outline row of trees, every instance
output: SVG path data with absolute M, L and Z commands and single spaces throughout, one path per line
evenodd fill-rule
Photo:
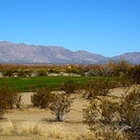
M 63 73 L 73 73 L 77 74 L 84 75 L 83 71 L 84 67 L 87 67 L 84 65 L 12 65 L 1 64 L 0 67 L 0 71 L 3 76 L 6 76 L 11 77 L 17 75 L 19 77 L 25 77 L 30 76 L 34 73 L 37 76 L 46 76 L 50 73 L 60 74 Z
M 3 76 L 8 76 L 10 77 L 15 75 L 19 77 L 33 76 L 46 76 L 50 73 L 54 73 L 59 74 L 63 72 L 64 73 L 74 73 L 78 74 L 82 76 L 95 76 L 114 77 L 124 77 L 129 79 L 127 80 L 132 80 L 137 83 L 140 83 L 140 65 L 136 65 L 134 66 L 127 63 L 127 62 L 123 60 L 117 63 L 114 63 L 110 61 L 108 64 L 100 65 L 38 65 L 22 66 L 15 65 L 17 66 L 11 65 L 0 65 L 0 71 Z

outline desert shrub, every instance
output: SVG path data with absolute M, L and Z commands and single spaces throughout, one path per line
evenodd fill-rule
M 91 78 L 91 80 L 87 82 L 86 86 L 85 86 L 88 93 L 88 98 L 95 98 L 97 96 L 105 96 L 110 93 L 108 92 L 115 87 L 115 83 L 111 81 L 108 79 L 93 78 L 92 80 Z
M 85 109 L 84 110 L 84 116 L 85 120 L 89 127 L 89 129 L 94 135 L 94 139 L 101 140 L 99 139 L 106 140 L 127 140 L 129 139 L 128 135 L 126 135 L 124 131 L 121 130 L 122 127 L 116 122 L 118 110 L 119 108 L 119 104 L 118 106 L 117 102 L 113 102 L 107 99 L 103 99 L 99 98 L 100 99 L 95 99 L 91 101 L 90 102 L 89 106 Z
M 128 87 L 132 85 L 130 84 L 133 84 L 132 78 L 131 80 L 128 76 L 128 74 L 122 73 L 120 73 L 120 75 L 118 79 L 118 86 Z
M 18 69 L 17 72 L 19 77 L 25 77 L 30 76 L 30 74 L 32 70 L 30 69 Z
M 68 94 L 73 93 L 75 89 L 79 88 L 78 87 L 78 83 L 77 85 L 73 80 L 69 79 L 71 80 L 67 80 L 61 88 L 61 90 L 63 90 Z
M 138 88 L 140 87 L 136 88 L 132 91 L 129 93 L 128 94 L 121 102 L 121 104 L 119 110 L 118 110 L 120 114 L 120 123 L 121 125 L 125 125 L 127 126 L 126 133 L 130 134 L 134 137 L 136 138 L 134 139 L 140 139 L 140 88 Z
M 99 122 L 98 121 L 100 118 L 100 107 L 99 107 L 101 102 L 97 99 L 92 100 L 94 101 L 90 101 L 90 102 L 86 109 L 83 109 L 83 115 L 87 124 L 88 124 L 89 128 L 91 131 L 94 130 L 95 130 L 95 124 Z
M 51 91 L 49 87 L 47 86 L 45 87 L 44 87 L 38 90 L 36 94 L 35 92 L 31 97 L 31 99 L 32 105 L 37 107 L 44 108 L 48 107 L 49 103 L 50 105 L 51 99 Z
M 74 73 L 79 74 L 79 69 L 73 65 L 69 65 L 66 69 L 66 73 Z
M 140 65 L 136 65 L 135 67 L 132 67 L 127 70 L 127 75 L 129 79 L 135 83 L 140 84 Z
M 124 60 L 119 61 L 121 62 L 116 63 L 116 65 L 114 67 L 113 72 L 114 76 L 118 76 L 119 77 L 121 73 L 122 73 L 126 74 L 127 72 L 127 70 L 129 66 L 128 62 Z
M 112 123 L 114 118 L 115 118 L 115 115 L 117 114 L 115 114 L 118 108 L 117 105 L 117 103 L 113 102 L 109 101 L 111 100 L 105 99 L 98 98 L 98 99 L 91 100 L 89 106 L 85 109 L 84 110 L 84 117 L 89 126 L 90 130 L 94 130 L 95 128 L 94 124 L 100 123 L 99 124 L 103 123 L 102 124 L 104 125 L 110 123 Z
M 103 66 L 105 67 L 100 67 L 95 69 L 89 70 L 88 75 L 89 76 L 108 76 L 108 77 L 112 76 L 113 70 L 114 69 L 112 69 L 108 66 Z
M 130 140 L 128 136 L 126 135 L 125 134 L 125 133 L 118 131 L 116 127 L 101 126 L 97 126 L 95 131 L 94 132 L 90 132 L 86 134 L 80 135 L 78 137 L 77 136 L 75 140 Z
M 5 111 L 5 110 L 9 109 L 13 109 L 15 107 L 19 108 L 21 103 L 21 95 L 19 95 L 18 91 L 17 93 L 15 89 L 5 84 L 1 86 L 0 89 L 0 117 L 3 117 L 3 115 Z
M 84 109 L 84 117 L 88 125 L 90 130 L 95 132 L 101 128 L 104 130 L 102 134 L 105 137 L 112 139 L 120 133 L 126 136 L 124 137 L 131 140 L 139 140 L 140 138 L 140 87 L 135 87 L 134 90 L 127 92 L 125 97 L 124 95 L 120 101 L 121 102 L 115 101 L 117 102 L 104 98 L 104 99 L 100 97 L 94 99 L 90 101 L 90 103 L 86 109 Z M 109 131 L 106 131 L 106 129 L 109 129 Z
M 4 114 L 5 110 L 7 110 L 9 106 L 6 101 L 6 98 L 4 93 L 2 92 L 1 91 L 3 90 L 0 90 L 0 118 L 2 118 Z
M 52 99 L 50 105 L 49 103 L 49 108 L 50 108 L 53 114 L 55 114 L 56 118 L 56 121 L 63 121 L 63 118 L 62 117 L 70 111 L 70 108 L 72 104 L 72 99 L 68 94 L 60 93 L 56 93 L 52 94 Z
M 104 122 L 104 124 L 113 122 L 114 118 L 115 120 L 116 114 L 115 113 L 117 112 L 118 108 L 118 103 L 110 101 L 111 100 L 105 99 L 106 100 L 102 99 L 101 102 L 101 107 L 100 105 L 101 113 L 101 120 L 103 124 Z
M 31 101 L 34 107 L 35 106 L 42 108 L 49 108 L 56 117 L 56 121 L 61 121 L 63 120 L 62 117 L 71 110 L 70 109 L 72 102 L 72 98 L 68 95 L 70 94 L 67 94 L 59 92 L 55 93 L 51 92 L 50 88 L 48 87 L 44 87 L 42 88 L 36 93 L 31 96 Z
M 50 70 L 49 68 L 47 72 L 50 73 L 54 73 L 59 74 L 61 72 L 59 70 L 55 68 L 51 68 Z
M 47 76 L 47 70 L 43 69 L 39 69 L 38 72 L 37 70 L 38 76 Z
M 124 72 L 120 72 L 119 75 L 119 84 L 122 86 L 129 86 L 136 83 L 137 84 L 139 84 L 140 82 L 140 65 L 135 65 L 137 66 L 129 67 L 127 68 L 125 72 L 124 74 Z
M 7 85 L 3 86 L 0 92 L 2 93 L 2 91 L 4 95 L 5 93 L 5 97 L 7 94 L 7 97 L 5 99 L 8 104 L 9 108 L 12 109 L 13 109 L 14 105 L 18 105 L 17 104 L 19 105 L 21 100 L 21 97 L 17 91 L 11 87 Z
M 10 77 L 13 76 L 14 71 L 10 69 L 4 71 L 4 76 Z

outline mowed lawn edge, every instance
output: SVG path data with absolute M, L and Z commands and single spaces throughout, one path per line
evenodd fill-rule
M 44 86 L 48 86 L 47 85 L 55 89 L 56 88 L 61 86 L 64 85 L 65 82 L 69 80 L 73 80 L 74 81 L 78 84 L 84 84 L 87 80 L 91 79 L 91 77 L 87 77 L 83 76 L 79 77 L 65 76 L 40 76 L 38 77 L 29 77 L 25 78 L 13 77 L 0 78 L 0 87 L 2 84 L 6 84 L 10 86 L 11 86 L 21 92 L 23 92 L 27 91 L 27 92 L 31 91 L 35 91 L 35 90 Z

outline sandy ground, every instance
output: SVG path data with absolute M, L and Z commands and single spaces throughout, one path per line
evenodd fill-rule
M 65 117 L 65 121 L 63 122 L 55 122 L 53 121 L 55 117 L 48 108 L 46 111 L 45 109 L 41 109 L 35 108 L 30 107 L 31 103 L 31 102 L 30 98 L 33 93 L 31 92 L 25 93 L 21 93 L 22 95 L 22 103 L 25 107 L 25 108 L 17 110 L 18 109 L 14 109 L 9 111 L 5 114 L 5 118 L 6 120 L 10 120 L 14 123 L 17 124 L 20 122 L 28 121 L 33 122 L 39 122 L 43 123 L 46 127 L 48 126 L 55 125 L 59 125 L 63 128 L 64 132 L 71 133 L 78 135 L 80 135 L 88 132 L 88 126 L 84 123 L 83 112 L 83 108 L 86 108 L 87 104 L 88 106 L 88 101 L 81 97 L 84 95 L 80 94 L 74 94 L 73 96 L 75 97 L 71 110 Z M 14 134 L 16 135 L 0 135 L 0 140 L 57 140 L 57 138 L 48 137 L 33 135 L 19 135 L 21 136 Z M 125 93 L 126 89 L 124 88 L 117 88 L 111 91 L 111 95 L 115 96 L 116 97 L 120 97 Z

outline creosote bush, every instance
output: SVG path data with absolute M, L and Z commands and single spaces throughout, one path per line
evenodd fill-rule
M 63 94 L 59 93 L 56 93 L 52 95 L 52 99 L 50 104 L 49 107 L 51 110 L 54 115 L 55 113 L 56 119 L 56 121 L 63 121 L 63 118 L 62 117 L 71 110 L 70 109 L 70 108 L 72 104 L 72 98 L 67 94 L 61 93 Z
M 132 92 L 128 93 L 124 99 L 122 99 L 120 107 L 118 111 L 119 111 L 120 115 L 120 121 L 119 121 L 121 125 L 123 124 L 124 126 L 124 123 L 127 127 L 128 128 L 124 131 L 127 133 L 132 135 L 135 139 L 139 140 L 140 138 L 140 87 L 138 87 L 136 86 Z
M 138 65 L 137 65 L 128 69 L 127 72 L 127 77 L 133 81 L 135 83 L 140 84 L 140 64 Z
M 63 116 L 70 111 L 70 108 L 72 103 L 72 99 L 69 94 L 63 93 L 60 91 L 61 92 L 56 92 L 56 93 L 51 91 L 48 87 L 43 87 L 45 88 L 41 88 L 38 92 L 31 96 L 31 100 L 34 107 L 35 106 L 42 108 L 49 108 L 56 117 L 56 121 L 63 121 Z
M 2 85 L 0 88 L 0 117 L 2 118 L 4 114 L 4 112 L 8 109 L 13 109 L 15 106 L 15 108 L 19 108 L 21 104 L 21 94 L 20 96 L 18 92 L 16 92 L 16 90 L 9 86 L 5 84 L 6 85 Z
M 98 123 L 101 124 L 105 125 L 109 123 L 113 123 L 112 122 L 115 117 L 115 112 L 116 112 L 118 108 L 117 103 L 113 102 L 109 101 L 111 100 L 103 99 L 98 98 L 91 100 L 89 106 L 85 109 L 84 110 L 84 115 L 83 113 L 85 120 L 86 118 L 86 122 L 88 123 L 90 130 L 95 130 L 96 123 L 97 125 Z
M 84 109 L 84 117 L 88 125 L 90 130 L 95 132 L 100 129 L 102 128 L 102 134 L 105 139 L 106 140 L 113 139 L 114 136 L 115 140 L 120 138 L 115 137 L 120 133 L 127 139 L 130 140 L 139 140 L 140 138 L 140 87 L 137 87 L 133 90 L 128 92 L 126 96 L 122 97 L 123 98 L 119 100 L 121 101 L 113 101 L 106 98 L 103 99 L 102 97 L 94 98 L 94 99 L 90 101 L 90 103 L 86 109 Z
M 66 81 L 62 87 L 60 88 L 63 90 L 68 94 L 70 94 L 74 92 L 74 90 L 78 88 L 78 86 L 74 81 L 70 79 L 71 80 Z
M 50 103 L 52 98 L 51 99 L 52 94 L 51 96 L 51 91 L 49 87 L 47 86 L 45 87 L 44 87 L 38 90 L 37 93 L 33 94 L 31 97 L 31 101 L 33 105 L 34 106 L 42 108 L 47 108 Z
M 94 78 L 90 80 L 86 85 L 86 89 L 88 93 L 88 98 L 94 98 L 98 96 L 105 96 L 110 93 L 108 92 L 115 87 L 115 83 L 109 80 L 110 79 L 104 79 Z
M 118 80 L 118 86 L 121 86 L 126 87 L 130 86 L 130 82 L 126 74 L 122 73 L 121 73 Z

